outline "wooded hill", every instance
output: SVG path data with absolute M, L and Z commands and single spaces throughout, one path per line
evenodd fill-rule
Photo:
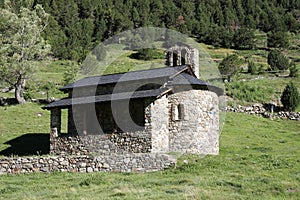
M 71 59 L 77 61 L 84 59 L 87 52 L 100 42 L 119 32 L 130 29 L 147 26 L 165 27 L 179 31 L 195 38 L 200 42 L 230 48 L 247 49 L 255 47 L 254 38 L 254 30 L 258 30 L 272 34 L 277 33 L 283 35 L 287 32 L 298 33 L 300 28 L 300 0 L 207 0 L 192 0 L 188 1 L 170 0 L 103 0 L 99 1 L 91 0 L 36 0 L 32 1 L 12 0 L 12 6 L 17 12 L 21 6 L 29 7 L 33 7 L 37 4 L 41 4 L 47 13 L 51 15 L 44 36 L 52 46 L 52 51 L 55 57 L 61 59 Z M 4 0 L 0 0 L 0 6 L 4 7 Z

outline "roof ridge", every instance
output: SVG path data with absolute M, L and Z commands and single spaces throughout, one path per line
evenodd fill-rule
M 176 66 L 170 66 L 158 68 L 133 71 L 126 72 L 122 73 L 111 74 L 92 76 L 86 77 L 78 80 L 72 83 L 68 84 L 61 88 L 60 89 L 61 91 L 70 89 L 74 87 L 82 87 L 90 85 L 88 84 L 84 84 L 84 82 L 86 83 L 94 80 L 96 81 L 95 83 L 91 84 L 93 85 L 97 83 L 98 83 L 98 85 L 100 80 L 104 80 L 103 84 L 107 84 L 115 82 L 115 83 L 119 81 L 122 77 L 124 75 L 128 74 L 127 78 L 129 77 L 133 77 L 137 76 L 137 80 L 149 78 L 149 79 L 153 78 L 157 78 L 165 76 L 167 77 L 176 74 L 175 71 L 177 71 L 181 73 L 183 69 L 189 66 L 190 65 L 180 65 Z M 174 73 L 163 73 L 165 72 L 159 70 L 168 70 L 166 72 L 171 70 L 169 69 L 174 69 L 174 71 Z M 155 77 L 150 74 L 157 74 Z M 160 72 L 160 73 L 155 73 L 155 71 L 156 71 Z M 109 81 L 107 80 L 111 79 L 114 81 Z M 147 77 L 145 77 L 149 75 L 148 74 L 151 76 Z M 140 74 L 140 78 L 138 77 Z
M 82 78 L 82 79 L 91 78 L 100 77 L 114 75 L 119 75 L 129 73 L 141 72 L 146 71 L 152 71 L 160 69 L 172 68 L 176 68 L 188 66 L 189 65 L 180 65 L 176 66 L 168 66 L 155 68 L 149 69 L 145 69 L 130 71 L 118 73 L 106 74 L 102 75 L 98 75 L 90 76 Z

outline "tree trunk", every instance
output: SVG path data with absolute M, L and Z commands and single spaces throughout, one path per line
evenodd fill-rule
M 23 104 L 27 102 L 26 101 L 24 98 L 24 94 L 23 96 L 25 85 L 25 80 L 22 80 L 16 84 L 15 87 L 15 97 L 19 104 Z

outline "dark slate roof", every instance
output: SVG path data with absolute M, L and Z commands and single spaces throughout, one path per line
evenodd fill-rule
M 64 108 L 69 107 L 73 105 L 77 105 L 95 103 L 113 101 L 129 99 L 133 99 L 151 97 L 157 97 L 169 91 L 171 89 L 169 88 L 162 88 L 164 89 L 148 90 L 131 92 L 127 92 L 114 94 L 110 94 L 94 96 L 83 97 L 73 98 L 65 98 L 51 103 L 46 106 L 43 107 L 43 109 L 60 108 Z
M 64 108 L 69 107 L 73 105 L 77 105 L 104 102 L 131 99 L 153 97 L 158 98 L 163 95 L 169 92 L 176 87 L 181 87 L 187 85 L 191 85 L 193 89 L 209 90 L 221 95 L 223 94 L 223 90 L 217 87 L 212 86 L 208 83 L 198 79 L 195 75 L 191 70 L 190 66 L 186 65 L 181 66 L 168 67 L 152 69 L 136 71 L 124 73 L 99 76 L 88 77 L 80 80 L 72 84 L 67 85 L 60 90 L 67 90 L 71 89 L 75 87 L 85 87 L 89 86 L 110 84 L 120 82 L 127 82 L 141 80 L 145 80 L 159 78 L 167 78 L 165 84 L 162 88 L 158 89 L 137 91 L 131 92 L 125 92 L 93 96 L 89 96 L 72 98 L 65 98 L 51 103 L 43 108 L 46 109 L 51 109 L 56 107 L 60 108 Z
M 199 79 L 186 73 L 181 73 L 174 77 L 170 84 L 170 87 L 173 86 L 190 85 L 194 88 L 198 88 L 200 89 L 207 90 L 215 92 L 218 96 L 222 95 L 224 92 L 221 88 L 211 85 L 210 84 Z
M 119 82 L 123 82 L 140 80 L 151 79 L 167 77 L 169 77 L 176 74 L 176 73 L 186 69 L 190 69 L 188 65 L 181 65 L 183 66 L 167 67 L 159 68 L 143 70 L 129 72 L 116 74 L 113 74 L 98 76 L 87 77 L 70 84 L 69 84 L 60 89 L 63 90 L 67 90 L 71 89 L 75 87 L 82 87 L 98 85 L 111 84 Z
M 174 85 L 187 85 L 185 84 L 194 85 L 192 84 L 197 85 L 206 85 L 207 83 L 195 77 L 185 73 L 180 73 L 182 74 L 179 74 L 173 78 L 172 83 Z

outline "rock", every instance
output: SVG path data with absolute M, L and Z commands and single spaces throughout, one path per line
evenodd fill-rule
M 84 162 L 80 163 L 79 165 L 81 168 L 86 167 L 87 164 Z
M 102 166 L 102 168 L 108 169 L 110 167 L 107 163 L 103 163 Z
M 70 163 L 66 160 L 65 160 L 60 163 L 60 164 L 64 166 L 70 165 L 68 164 Z
M 86 172 L 86 168 L 79 168 L 79 172 Z
M 16 174 L 20 173 L 20 169 L 16 167 L 13 169 L 13 173 Z
M 282 111 L 276 112 L 267 112 L 267 111 L 263 106 L 262 104 L 253 104 L 252 106 L 248 107 L 246 107 L 239 105 L 235 108 L 228 106 L 225 109 L 225 111 L 230 112 L 234 112 L 245 113 L 253 115 L 260 115 L 260 116 L 273 119 L 273 118 L 284 119 L 295 120 L 299 120 L 300 122 L 300 112 L 286 112 Z M 278 108 L 275 109 L 278 110 Z
M 130 158 L 125 158 L 124 161 L 124 163 L 128 164 L 130 162 Z
M 245 110 L 248 111 L 252 111 L 253 109 L 253 107 L 246 107 Z
M 23 167 L 27 169 L 32 169 L 33 167 L 34 166 L 30 163 L 23 165 Z
M 40 168 L 36 167 L 38 168 L 34 168 L 32 169 L 33 171 L 34 172 L 39 172 L 40 170 Z
M 88 167 L 87 170 L 88 173 L 93 172 L 93 168 L 92 167 Z

